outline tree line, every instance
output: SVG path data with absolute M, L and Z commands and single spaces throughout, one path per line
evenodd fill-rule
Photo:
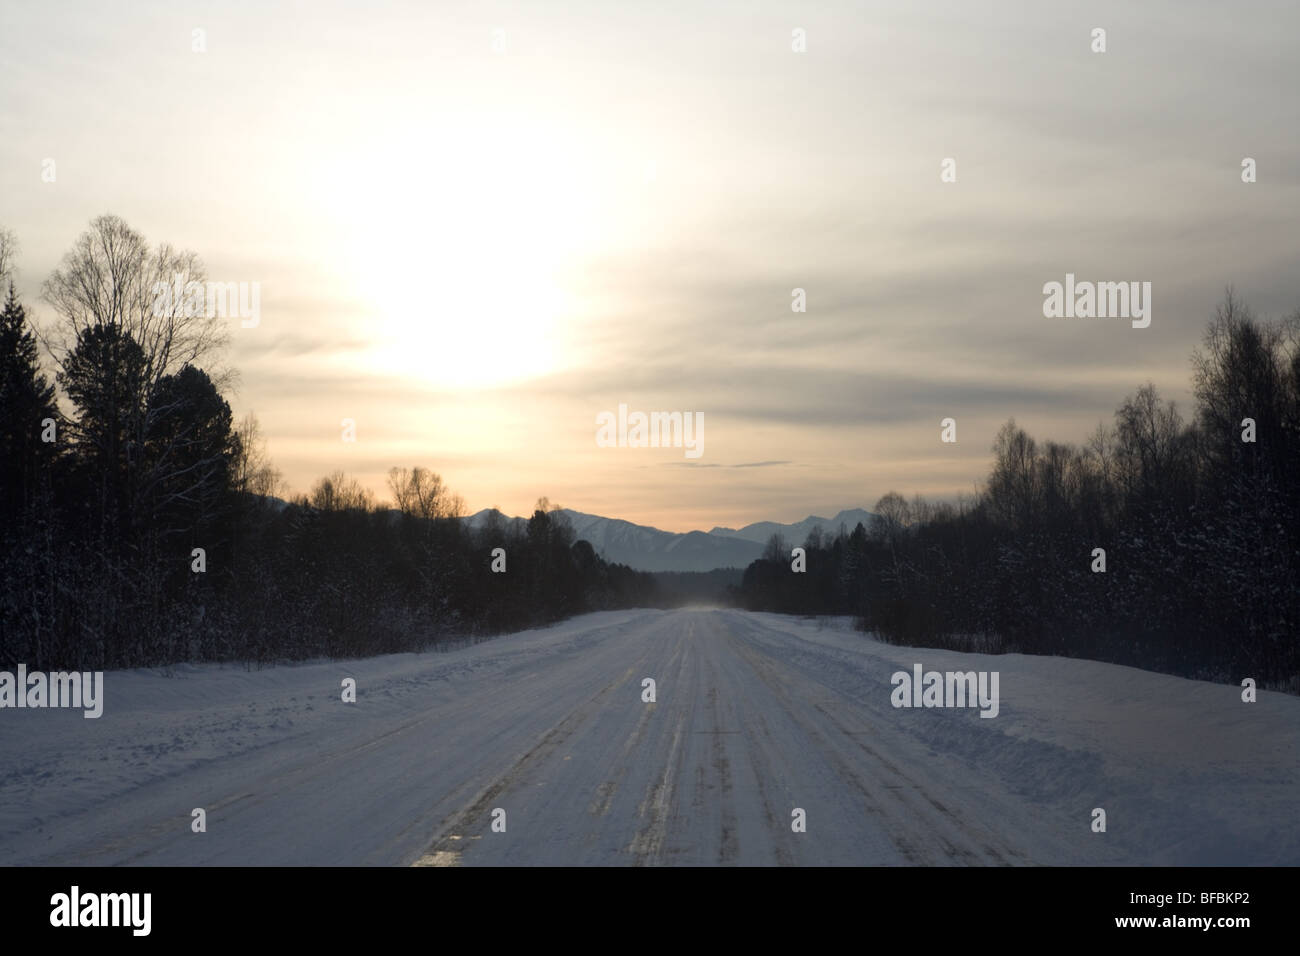
M 282 500 L 283 479 L 271 464 L 255 416 L 235 422 L 224 394 L 233 377 L 219 360 L 228 339 L 221 318 L 153 290 L 207 280 L 199 257 L 164 244 L 154 248 L 117 216 L 95 218 L 43 285 L 42 296 L 56 315 L 52 326 L 37 328 L 10 281 L 16 246 L 12 235 L 0 229 L 0 284 L 6 288 L 0 331 L 0 665 L 23 662 L 34 668 L 100 669 L 199 660 L 265 661 L 320 656 L 352 656 L 422 648 L 449 637 L 462 638 L 548 623 L 579 612 L 650 603 L 654 586 L 649 574 L 606 563 L 543 498 L 525 525 L 468 527 L 461 503 L 428 468 L 395 468 L 389 473 L 390 507 L 341 472 L 321 478 L 309 492 Z
M 949 504 L 888 493 L 875 505 L 873 522 L 826 538 L 816 533 L 805 542 L 807 572 L 793 573 L 789 542 L 771 540 L 763 557 L 747 569 L 735 599 L 745 607 L 789 612 L 851 614 L 886 641 L 967 650 L 1079 656 L 1206 678 L 1250 676 L 1300 692 L 1300 313 L 1284 321 L 1262 321 L 1229 289 L 1192 356 L 1194 409 L 1188 418 L 1150 383 L 1134 391 L 1083 444 L 1036 440 L 1010 419 L 997 434 L 988 480 L 977 494 Z

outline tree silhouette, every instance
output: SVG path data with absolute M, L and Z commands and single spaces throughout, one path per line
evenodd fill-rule
M 3 310 L 0 314 L 0 507 L 8 520 L 13 520 L 17 513 L 33 503 L 39 478 L 53 457 L 53 444 L 42 441 L 43 421 L 57 418 L 53 387 L 40 370 L 36 338 L 28 325 L 25 311 L 10 283 Z

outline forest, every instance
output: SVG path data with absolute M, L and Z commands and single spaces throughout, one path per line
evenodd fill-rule
M 993 441 L 991 470 L 977 495 L 944 502 L 888 493 L 875 504 L 873 523 L 794 543 L 775 538 L 744 572 L 657 576 L 603 561 L 543 497 L 526 523 L 466 523 L 463 502 L 429 467 L 393 467 L 387 476 L 392 502 L 382 502 L 341 470 L 320 478 L 307 493 L 288 495 L 252 413 L 235 422 L 226 396 L 233 374 L 220 363 L 227 337 L 221 319 L 153 289 L 206 279 L 197 255 L 149 243 L 120 219 L 102 215 L 75 243 L 41 288 L 55 321 L 38 329 L 9 281 L 17 243 L 0 230 L 0 277 L 6 288 L 0 328 L 0 664 L 98 669 L 205 660 L 266 661 L 379 654 L 516 630 L 595 610 L 729 601 L 743 608 L 799 614 L 847 614 L 887 641 L 966 650 L 1079 656 L 1201 677 L 1248 676 L 1300 692 L 1300 317 L 1262 321 L 1229 289 L 1191 357 L 1193 406 L 1188 416 L 1149 383 L 1138 388 L 1081 444 L 1035 439 L 1009 419 Z M 806 571 L 793 571 L 791 547 L 806 550 Z
M 1261 319 L 1229 288 L 1191 358 L 1194 407 L 1187 416 L 1148 382 L 1121 401 L 1110 423 L 1102 422 L 1082 445 L 1034 438 L 1009 419 L 995 437 L 991 470 L 977 495 L 938 503 L 890 492 L 876 502 L 873 523 L 804 541 L 807 571 L 792 574 L 791 548 L 802 543 L 771 539 L 763 556 L 747 569 L 735 600 L 745 608 L 803 614 L 851 614 L 886 641 L 980 652 L 1013 652 L 1083 657 L 1210 679 L 1249 677 L 1300 693 L 1300 314 L 1276 322 Z
M 38 668 L 103 669 L 208 660 L 269 661 L 405 651 L 552 622 L 580 612 L 651 603 L 652 576 L 601 560 L 543 497 L 524 527 L 467 526 L 461 502 L 428 467 L 394 467 L 387 475 L 392 504 L 381 502 L 342 471 L 322 477 L 308 492 L 284 499 L 283 480 L 270 461 L 255 415 L 236 422 L 223 392 L 232 376 L 220 363 L 226 337 L 219 317 L 189 307 L 184 297 L 155 295 L 158 285 L 206 281 L 199 257 L 164 245 L 154 248 L 117 216 L 94 219 L 41 289 L 56 318 L 49 328 L 36 328 L 9 280 L 17 245 L 9 233 L 0 233 L 0 277 L 7 288 L 0 328 L 0 662 Z

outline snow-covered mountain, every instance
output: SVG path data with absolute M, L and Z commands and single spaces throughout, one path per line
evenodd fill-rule
M 829 519 L 813 515 L 795 523 L 757 522 L 738 529 L 715 527 L 708 533 L 717 536 L 742 539 L 765 545 L 773 534 L 781 534 L 790 546 L 802 545 L 814 527 L 820 527 L 826 536 L 835 536 L 842 525 L 850 533 L 860 521 L 869 530 L 873 514 L 862 509 L 844 509 Z
M 707 534 L 703 532 L 674 533 L 625 521 L 564 509 L 560 511 L 571 522 L 577 538 L 587 540 L 604 559 L 644 571 L 704 571 L 729 567 L 744 568 L 761 554 L 762 546 L 751 541 Z M 464 519 L 477 528 L 487 521 L 494 512 L 506 523 L 525 522 L 525 518 L 504 516 L 492 509 L 486 509 Z
M 812 526 L 819 525 L 829 534 L 834 534 L 843 523 L 850 531 L 858 521 L 869 522 L 871 515 L 860 509 L 841 511 L 833 520 L 811 516 L 803 521 L 787 525 L 770 522 L 754 523 L 738 531 L 716 528 L 709 532 L 674 533 L 625 521 L 564 509 L 560 509 L 573 526 L 577 538 L 587 540 L 605 560 L 648 571 L 705 571 L 726 567 L 743 568 L 759 557 L 771 533 L 781 533 L 791 546 L 802 544 Z M 495 509 L 484 509 L 464 519 L 472 526 L 479 527 L 496 514 L 504 523 L 525 522 L 525 518 L 505 516 Z

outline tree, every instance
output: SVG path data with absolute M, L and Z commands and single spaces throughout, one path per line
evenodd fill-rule
M 394 467 L 388 472 L 388 482 L 398 509 L 407 515 L 425 519 L 436 519 L 462 516 L 465 510 L 463 500 L 450 492 L 439 475 L 416 465 L 413 469 Z
M 777 532 L 770 535 L 762 553 L 761 560 L 782 563 L 788 559 L 790 550 L 783 535 Z
M 1270 477 L 1282 481 L 1289 459 L 1287 444 L 1296 438 L 1286 426 L 1291 418 L 1288 397 L 1289 366 L 1296 367 L 1300 354 L 1287 326 L 1261 324 L 1230 288 L 1206 331 L 1202 347 L 1193 354 L 1194 390 L 1198 404 L 1198 420 L 1202 427 L 1211 461 L 1219 482 L 1232 482 L 1242 478 Z M 1242 422 L 1248 417 L 1255 422 L 1256 442 L 1241 442 Z M 1288 343 L 1293 350 L 1289 362 L 1286 353 Z
M 164 376 L 150 398 L 149 429 L 146 438 L 146 468 L 137 508 L 165 521 L 158 529 L 162 534 L 203 529 L 220 510 L 222 500 L 231 489 L 233 466 L 238 454 L 238 440 L 232 431 L 232 412 L 206 373 L 188 364 L 174 375 Z
M 139 345 L 144 359 L 143 383 L 150 391 L 164 376 L 177 373 L 186 365 L 206 364 L 229 340 L 220 317 L 210 314 L 202 291 L 207 278 L 198 255 L 163 244 L 151 252 L 144 238 L 116 216 L 104 215 L 93 220 L 43 286 L 43 296 L 59 317 L 60 323 L 47 334 L 46 345 L 61 368 L 85 332 L 100 326 L 116 326 Z M 218 385 L 226 384 L 226 374 L 216 374 Z
M 12 272 L 17 253 L 17 243 L 13 233 L 0 227 L 0 283 L 10 284 L 12 280 Z
M 10 284 L 6 301 L 0 316 L 0 504 L 6 517 L 32 503 L 39 474 L 52 458 L 52 445 L 41 440 L 44 420 L 58 418 L 53 387 L 40 371 L 36 339 L 27 322 L 25 311 Z M 0 231 L 0 257 L 4 254 L 5 235 Z
M 361 486 L 357 480 L 340 471 L 336 471 L 319 480 L 313 487 L 309 500 L 311 506 L 321 511 L 336 512 L 351 510 L 371 511 L 374 506 L 373 494 Z
M 1121 478 L 1129 494 L 1144 502 L 1168 501 L 1181 491 L 1186 491 L 1190 468 L 1184 452 L 1187 446 L 1183 433 L 1183 422 L 1174 402 L 1163 403 L 1153 383 L 1148 383 L 1126 398 L 1116 412 L 1116 458 Z
M 877 539 L 895 543 L 912 521 L 911 506 L 904 497 L 897 492 L 891 491 L 879 498 L 873 509 L 872 532 Z
M 1010 419 L 1000 429 L 993 447 L 995 462 L 988 482 L 987 495 L 995 518 L 1013 528 L 1023 527 L 1032 521 L 1037 501 L 1037 446 L 1033 438 Z
M 138 344 L 121 325 L 88 326 L 79 333 L 77 344 L 65 360 L 56 378 L 80 413 L 69 427 L 75 441 L 78 462 L 100 489 L 98 504 L 102 518 L 117 520 L 123 527 L 129 523 L 129 510 L 138 478 L 142 446 L 147 359 Z
M 236 430 L 236 447 L 234 460 L 232 464 L 232 485 L 238 491 L 264 498 L 276 495 L 283 485 L 283 475 L 271 462 L 259 421 L 253 413 L 249 412 L 240 421 Z

